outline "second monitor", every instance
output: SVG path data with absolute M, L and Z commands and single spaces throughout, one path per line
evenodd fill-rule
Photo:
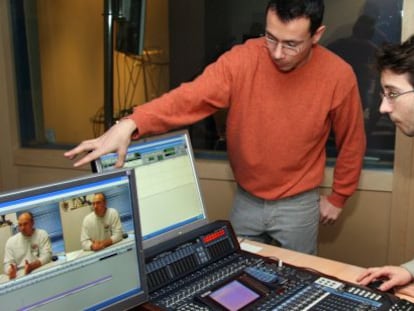
M 128 149 L 124 167 L 134 167 L 137 181 L 137 189 L 144 248 L 148 248 L 157 244 L 175 237 L 208 223 L 194 163 L 194 157 L 188 133 L 187 131 L 176 131 L 166 134 L 142 139 L 131 144 Z M 113 153 L 101 157 L 93 163 L 93 171 L 102 172 L 113 170 L 117 159 L 117 154 Z

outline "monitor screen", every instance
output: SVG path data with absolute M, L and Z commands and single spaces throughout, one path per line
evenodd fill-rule
M 198 178 L 195 168 L 193 152 L 187 131 L 176 131 L 170 133 L 139 140 L 130 145 L 127 152 L 125 166 L 134 168 L 136 173 L 138 198 L 144 249 L 153 246 L 199 227 L 207 223 L 207 218 L 200 190 Z M 113 153 L 101 157 L 93 163 L 93 170 L 99 172 L 112 171 L 118 155 Z
M 0 281 L 1 310 L 123 310 L 140 304 L 147 301 L 147 286 L 144 274 L 144 259 L 137 204 L 135 185 L 135 172 L 131 170 L 120 170 L 103 174 L 95 174 L 62 182 L 0 194 L 0 255 L 2 262 Z

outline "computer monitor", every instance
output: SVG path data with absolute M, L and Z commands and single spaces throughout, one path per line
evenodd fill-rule
M 10 236 L 2 246 L 4 253 L 1 263 L 3 267 L 0 277 L 1 310 L 125 310 L 143 303 L 149 298 L 145 276 L 144 259 L 137 204 L 135 174 L 134 170 L 119 170 L 102 174 L 92 174 L 79 178 L 42 186 L 6 193 L 0 195 L 0 212 L 3 222 L 1 234 Z M 83 220 L 86 216 L 93 214 L 92 201 L 98 193 L 106 197 L 106 206 L 116 211 L 121 223 L 121 240 L 99 251 L 86 250 L 82 248 L 80 239 Z M 16 224 L 28 215 L 27 211 L 31 213 L 34 221 L 35 234 L 28 238 L 22 226 Z M 42 256 L 43 264 L 29 273 L 25 272 L 24 259 Z M 21 250 L 22 241 L 28 241 L 31 254 L 19 258 L 19 245 Z M 12 261 L 16 263 L 17 268 L 16 277 L 10 279 L 9 270 Z M 52 247 L 47 247 L 47 236 Z M 104 222 L 104 230 L 110 230 Z
M 126 156 L 125 167 L 134 167 L 136 174 L 139 206 L 144 249 L 148 248 L 168 240 L 206 224 L 208 220 L 200 189 L 194 162 L 194 157 L 188 132 L 183 130 L 142 139 L 132 143 L 129 147 Z M 113 153 L 105 155 L 94 161 L 92 167 L 93 171 L 102 172 L 113 170 L 118 155 Z

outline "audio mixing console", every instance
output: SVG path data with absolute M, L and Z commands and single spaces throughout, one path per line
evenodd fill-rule
M 315 271 L 297 267 L 257 255 L 242 251 L 229 222 L 217 221 L 164 244 L 146 250 L 146 271 L 150 295 L 150 304 L 154 310 L 221 310 L 274 310 L 287 311 L 291 310 L 350 311 L 414 310 L 413 304 L 390 294 L 381 292 L 324 275 Z

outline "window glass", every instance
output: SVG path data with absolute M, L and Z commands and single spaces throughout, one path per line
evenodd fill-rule
M 392 168 L 394 157 L 395 127 L 388 117 L 379 113 L 379 93 L 380 89 L 379 76 L 375 68 L 375 50 L 385 42 L 399 42 L 401 37 L 402 0 L 375 0 L 353 1 L 340 0 L 336 1 L 324 1 L 326 6 L 324 24 L 328 27 L 320 43 L 338 54 L 351 64 L 356 74 L 361 95 L 367 139 L 367 148 L 365 160 L 365 167 L 371 167 Z M 232 46 L 252 37 L 256 37 L 263 34 L 264 24 L 264 11 L 267 1 L 238 1 L 237 5 L 232 1 L 221 1 L 220 4 L 210 0 L 205 11 L 205 63 L 208 64 Z M 221 111 L 213 116 L 191 126 L 192 139 L 195 149 L 220 151 L 226 149 L 225 132 L 225 111 Z M 337 154 L 334 139 L 330 137 L 327 143 L 328 164 L 334 162 Z M 201 152 L 200 155 L 213 156 L 217 154 Z M 179 36 L 184 34 L 170 34 Z
M 104 64 L 110 60 L 105 54 L 105 39 L 109 37 L 103 26 L 108 25 L 108 9 L 104 7 L 105 1 L 97 0 L 11 0 L 10 3 L 15 61 L 18 104 L 20 124 L 21 144 L 26 147 L 66 147 L 103 133 L 104 129 Z M 115 16 L 112 22 L 113 48 L 113 115 L 116 120 L 131 111 L 132 106 L 141 104 L 165 92 L 168 88 L 168 0 L 156 0 L 146 1 L 145 28 L 145 52 L 138 54 L 139 49 L 134 45 L 141 34 L 134 29 L 134 25 L 129 19 L 140 18 L 139 14 L 134 13 L 135 3 L 141 3 L 141 0 L 123 0 L 124 10 L 122 16 Z M 128 40 L 129 44 L 124 44 L 120 38 Z
M 322 44 L 342 57 L 352 66 L 356 74 L 362 102 L 367 140 L 367 148 L 365 162 L 366 167 L 374 166 L 391 167 L 394 159 L 395 127 L 392 121 L 385 115 L 379 114 L 380 94 L 381 89 L 378 72 L 375 67 L 375 55 L 377 48 L 386 42 L 400 42 L 401 36 L 401 30 L 402 0 L 369 0 L 362 1 L 357 10 L 344 1 L 339 1 L 334 3 L 327 2 L 326 23 L 329 29 L 324 38 Z M 328 156 L 336 156 L 333 140 L 328 140 Z M 345 14 L 336 14 L 341 11 Z
M 104 1 L 62 0 L 12 0 L 10 4 L 11 9 L 20 120 L 20 130 L 22 145 L 55 147 L 73 145 L 85 139 L 102 134 L 104 130 L 104 65 L 106 61 L 104 53 Z M 204 1 L 182 0 L 147 0 L 145 19 L 144 53 L 139 55 L 119 47 L 121 20 L 114 21 L 113 94 L 113 120 L 117 119 L 130 112 L 134 106 L 140 105 L 189 80 L 200 74 L 205 67 L 234 45 L 263 34 L 267 0 L 212 0 Z M 337 0 L 326 1 L 325 22 L 327 29 L 321 44 L 340 55 L 352 65 L 357 76 L 362 98 L 368 147 L 366 155 L 366 166 L 392 167 L 394 155 L 395 126 L 387 117 L 379 114 L 379 80 L 373 64 L 375 49 L 384 42 L 399 42 L 401 35 L 402 0 Z M 199 156 L 225 158 L 226 144 L 225 128 L 226 111 L 219 112 L 189 127 L 193 144 Z M 328 139 L 327 156 L 334 161 L 336 154 L 334 139 Z M 124 0 L 119 3 L 129 4 L 135 0 Z
M 17 0 L 10 1 L 16 70 L 21 140 L 23 146 L 39 146 L 72 143 L 80 139 L 93 136 L 91 120 L 103 102 L 103 20 L 102 16 L 103 6 L 103 1 L 79 1 Z

